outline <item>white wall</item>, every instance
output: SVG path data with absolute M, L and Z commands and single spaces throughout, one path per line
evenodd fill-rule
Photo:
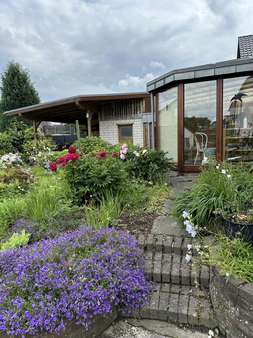
M 133 124 L 133 144 L 136 145 L 143 146 L 143 137 L 144 139 L 143 130 L 143 123 L 142 118 L 136 118 L 138 119 L 118 120 L 113 120 L 99 121 L 99 134 L 101 138 L 108 142 L 112 144 L 116 144 L 119 143 L 118 126 L 119 125 L 129 124 Z

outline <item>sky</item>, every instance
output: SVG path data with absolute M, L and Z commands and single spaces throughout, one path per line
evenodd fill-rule
M 28 71 L 42 101 L 47 101 L 80 94 L 95 94 L 115 92 L 145 91 L 147 82 L 160 75 L 174 69 L 226 60 L 236 58 L 237 37 L 241 35 L 253 34 L 253 0 L 247 0 L 151 0 L 11 0 L 0 0 L 0 74 L 5 70 L 9 61 L 19 62 Z

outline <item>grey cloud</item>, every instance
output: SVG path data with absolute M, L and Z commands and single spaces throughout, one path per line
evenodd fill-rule
M 181 1 L 163 0 L 152 1 L 148 0 L 99 0 L 95 1 L 73 0 L 0 0 L 0 73 L 9 61 L 14 59 L 30 70 L 32 78 L 43 100 L 52 99 L 79 94 L 139 90 L 145 90 L 145 82 L 151 78 L 175 68 L 195 65 L 233 58 L 236 56 L 237 35 L 253 33 L 253 23 L 246 19 L 246 14 L 253 10 L 252 1 L 194 0 Z

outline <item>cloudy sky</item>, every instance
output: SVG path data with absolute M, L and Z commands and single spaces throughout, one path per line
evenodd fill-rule
M 0 74 L 5 68 L 7 63 L 12 60 L 19 62 L 30 72 L 32 79 L 43 101 L 81 94 L 135 91 L 143 91 L 147 81 L 172 69 L 235 58 L 237 45 L 237 35 L 253 34 L 253 0 L 247 0 L 138 0 L 0 0 Z

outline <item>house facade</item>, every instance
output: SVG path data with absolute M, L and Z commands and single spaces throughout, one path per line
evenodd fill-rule
M 155 147 L 168 152 L 177 164 L 180 171 L 190 172 L 199 171 L 201 165 L 212 159 L 231 162 L 253 162 L 253 35 L 249 36 L 239 37 L 237 59 L 171 71 L 155 79 L 147 84 L 147 90 L 151 96 L 151 104 L 154 120 L 155 136 Z

